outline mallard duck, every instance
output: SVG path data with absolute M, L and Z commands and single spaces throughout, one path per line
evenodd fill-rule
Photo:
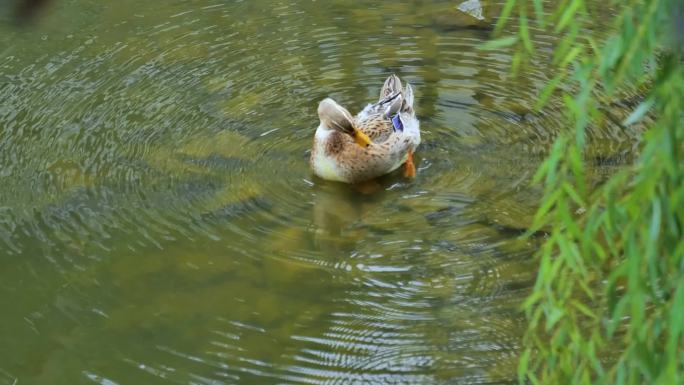
M 343 107 L 330 98 L 321 101 L 318 108 L 320 123 L 315 133 L 310 160 L 311 167 L 314 174 L 323 179 L 351 183 L 363 182 L 391 172 L 405 164 L 404 176 L 411 178 L 415 176 L 416 170 L 413 161 L 413 153 L 421 141 L 419 124 L 413 107 L 414 97 L 412 87 L 407 83 L 404 89 L 397 75 L 391 75 L 385 80 L 377 103 L 367 105 L 361 112 L 354 117 Z

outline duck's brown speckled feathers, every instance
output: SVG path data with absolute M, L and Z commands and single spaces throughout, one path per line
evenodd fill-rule
M 315 174 L 325 179 L 354 183 L 374 178 L 392 171 L 405 162 L 420 143 L 420 128 L 413 109 L 413 91 L 409 84 L 404 90 L 398 77 L 391 75 L 383 85 L 378 102 L 367 106 L 358 114 L 352 117 L 346 109 L 330 99 L 325 99 L 319 106 L 319 116 L 321 123 L 316 132 L 311 157 L 311 165 Z M 354 131 L 360 131 L 369 137 L 371 142 L 368 146 L 360 146 L 354 137 Z M 395 129 L 393 118 L 400 124 L 403 129 Z

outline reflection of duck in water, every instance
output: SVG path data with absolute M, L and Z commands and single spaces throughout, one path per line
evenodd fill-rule
M 324 179 L 352 183 L 369 180 L 393 171 L 405 163 L 405 177 L 415 177 L 415 167 L 413 163 L 413 153 L 420 143 L 420 130 L 413 106 L 414 97 L 412 88 L 409 84 L 403 89 L 400 79 L 392 74 L 385 82 L 382 88 L 379 101 L 364 108 L 355 118 L 344 108 L 328 97 L 319 104 L 318 111 L 320 123 L 316 131 L 310 161 L 314 174 Z
M 387 191 L 379 189 L 371 194 L 360 194 L 356 187 L 337 183 L 317 183 L 312 189 L 312 220 L 310 228 L 314 247 L 318 251 L 324 251 L 329 255 L 342 255 L 347 256 L 366 238 L 369 228 L 367 224 L 368 218 L 373 218 L 378 209 L 385 201 Z

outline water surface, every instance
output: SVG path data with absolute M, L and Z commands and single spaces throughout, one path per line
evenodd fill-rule
M 479 384 L 514 383 L 516 362 L 525 323 L 517 308 L 535 278 L 532 255 L 542 237 L 518 239 L 530 223 L 540 192 L 528 184 L 559 127 L 560 111 L 553 104 L 542 114 L 530 110 L 550 71 L 547 65 L 536 65 L 515 81 L 507 76 L 512 52 L 477 50 L 488 37 L 500 3 L 485 3 L 482 22 L 461 13 L 454 2 L 326 1 L 169 1 L 165 2 L 57 0 L 32 25 L 13 27 L 6 12 L 0 20 L 0 384 L 414 384 Z M 415 86 L 424 141 L 417 154 L 418 176 L 408 181 L 398 173 L 381 179 L 372 192 L 314 179 L 307 168 L 318 100 L 330 95 L 354 113 L 375 98 L 384 79 L 394 72 Z M 553 38 L 537 32 L 534 37 L 541 51 L 552 49 Z M 606 149 L 611 160 L 623 151 L 617 146 Z

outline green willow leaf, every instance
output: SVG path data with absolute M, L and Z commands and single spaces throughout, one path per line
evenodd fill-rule
M 518 372 L 517 370 L 518 376 L 518 380 L 521 384 L 525 382 L 526 376 L 526 374 L 528 370 L 528 365 L 529 359 L 531 352 L 529 349 L 526 349 L 521 356 L 519 361 Z
M 588 307 L 582 303 L 576 300 L 572 300 L 571 302 L 573 306 L 583 314 L 587 316 L 588 317 L 595 319 L 597 318 L 595 313 Z
M 571 19 L 575 16 L 576 13 L 582 5 L 583 1 L 581 0 L 571 0 L 570 5 L 564 10 L 562 15 L 557 25 L 556 24 L 555 32 L 560 32 L 569 24 Z
M 478 47 L 478 49 L 485 50 L 493 50 L 511 46 L 518 42 L 518 36 L 508 36 L 506 37 L 500 38 L 493 40 L 488 41 L 484 44 Z
M 549 99 L 554 91 L 556 90 L 560 83 L 564 80 L 566 76 L 565 72 L 561 72 L 561 73 L 557 75 L 550 81 L 545 85 L 541 92 L 538 100 L 534 107 L 536 111 L 540 111 L 547 104 Z
M 621 123 L 626 126 L 636 123 L 655 105 L 655 99 L 649 98 L 643 102 L 639 104 L 639 106 Z
M 493 31 L 494 36 L 498 36 L 506 24 L 511 13 L 516 3 L 516 0 L 506 0 L 506 2 L 495 27 L 494 32 Z
M 533 0 L 533 7 L 534 5 L 535 14 L 537 22 L 541 28 L 544 28 L 546 23 L 545 24 L 545 19 L 543 7 L 542 0 Z
M 559 65 L 562 68 L 566 67 L 569 63 L 573 61 L 583 50 L 583 46 L 574 46 L 574 47 L 570 49 L 570 50 L 561 61 Z
M 531 38 L 530 37 L 527 18 L 523 7 L 520 17 L 520 28 L 519 33 L 524 47 L 529 54 L 533 54 L 534 50 Z

